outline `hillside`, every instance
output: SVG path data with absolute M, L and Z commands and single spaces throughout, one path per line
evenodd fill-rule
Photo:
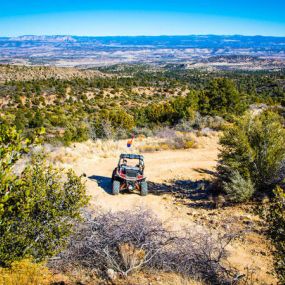
M 0 65 L 0 83 L 12 81 L 22 81 L 41 80 L 53 78 L 63 80 L 71 80 L 77 78 L 83 78 L 90 79 L 94 77 L 98 77 L 103 76 L 99 71 L 89 70 L 81 70 L 73 68 L 46 67 L 42 66 L 36 66 L 32 67 L 24 66 Z
M 141 197 L 137 194 L 124 193 L 117 196 L 111 196 L 111 173 L 117 163 L 119 154 L 123 152 L 138 152 L 141 146 L 156 139 L 135 139 L 134 145 L 131 150 L 126 148 L 126 141 L 94 143 L 76 144 L 69 148 L 61 148 L 49 149 L 52 161 L 65 167 L 75 169 L 79 175 L 85 173 L 88 193 L 91 197 L 90 206 L 95 212 L 99 211 L 104 212 L 130 211 L 134 213 L 136 209 L 149 209 L 173 231 L 179 231 L 189 227 L 192 232 L 201 231 L 210 231 L 212 235 L 245 231 L 241 237 L 232 243 L 228 249 L 230 265 L 238 268 L 241 274 L 252 274 L 251 284 L 277 284 L 271 273 L 273 269 L 272 258 L 270 251 L 270 245 L 264 235 L 265 224 L 252 210 L 251 205 L 215 208 L 215 201 L 207 199 L 207 188 L 203 188 L 212 177 L 210 173 L 214 173 L 217 162 L 219 133 L 212 133 L 207 136 L 195 138 L 197 142 L 198 148 L 188 150 L 160 151 L 149 153 L 143 153 L 145 157 L 146 173 L 149 185 L 149 190 L 151 194 L 146 197 Z M 139 281 L 140 277 L 132 282 L 137 285 L 147 284 Z M 154 279 L 153 284 L 162 284 Z M 149 275 L 148 280 L 152 279 Z
M 272 107 L 285 104 L 285 78 L 284 71 L 272 72 L 206 72 L 182 69 L 178 66 L 167 66 L 163 68 L 156 68 L 146 65 L 117 65 L 96 70 L 90 69 L 86 70 L 67 68 L 43 67 L 26 67 L 4 65 L 0 67 L 0 102 L 2 119 L 22 130 L 27 134 L 40 127 L 46 127 L 46 140 L 54 143 L 60 141 L 67 144 L 73 141 L 81 141 L 90 138 L 126 138 L 134 128 L 136 133 L 152 132 L 164 126 L 192 129 L 199 129 L 207 127 L 219 129 L 222 121 L 232 115 L 240 114 L 252 105 L 265 104 Z
M 192 69 L 180 64 L 157 66 L 144 64 L 132 65 L 120 64 L 87 69 L 65 67 L 0 65 L 0 219 L 0 285 L 13 284 L 20 278 L 31 278 L 27 285 L 50 284 L 119 285 L 211 285 L 251 285 L 256 284 L 273 285 L 283 278 L 284 232 L 279 230 L 283 226 L 285 161 L 285 70 L 267 71 L 207 71 Z M 126 191 L 123 172 L 117 182 L 119 194 L 113 190 L 111 176 L 121 153 L 140 153 L 145 157 L 145 174 L 140 164 L 131 169 L 147 176 L 148 192 Z M 35 38 L 28 36 L 18 41 L 74 43 L 73 38 Z M 232 56 L 229 60 L 235 65 L 241 60 L 248 62 L 253 58 Z M 126 148 L 127 141 L 134 138 L 132 148 Z M 216 57 L 213 62 L 224 62 L 224 57 Z M 141 191 L 143 181 L 133 187 Z

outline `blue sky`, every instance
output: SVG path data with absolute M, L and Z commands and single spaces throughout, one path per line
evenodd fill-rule
M 32 34 L 39 35 L 47 34 L 82 35 L 100 36 L 109 35 L 176 35 L 199 34 L 229 34 L 262 35 L 285 36 L 285 0 L 239 0 L 235 1 L 229 0 L 163 0 L 120 1 L 116 0 L 56 0 L 15 0 L 3 1 L 0 6 L 0 36 L 12 36 Z

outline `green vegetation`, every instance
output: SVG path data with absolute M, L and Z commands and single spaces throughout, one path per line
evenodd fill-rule
M 81 178 L 76 176 L 73 171 L 64 172 L 63 170 L 57 169 L 45 163 L 41 155 L 35 155 L 29 165 L 20 174 L 16 175 L 17 163 L 22 158 L 24 153 L 30 153 L 31 142 L 22 138 L 15 128 L 10 128 L 1 123 L 0 128 L 0 233 L 0 265 L 8 265 L 12 262 L 27 257 L 31 256 L 38 261 L 43 259 L 56 253 L 65 245 L 66 237 L 71 234 L 73 222 L 80 220 L 80 210 L 87 202 L 87 197 L 85 192 L 85 188 L 81 181 Z
M 285 177 L 284 160 L 285 162 L 285 130 L 282 124 L 282 118 L 278 115 L 270 111 L 267 111 L 255 116 L 249 114 L 239 119 L 232 125 L 228 126 L 220 142 L 222 147 L 218 169 L 220 178 L 227 186 L 225 190 L 227 193 L 230 184 L 234 190 L 234 180 L 230 177 L 240 175 L 250 187 L 251 182 L 254 186 L 256 194 L 263 193 L 271 193 L 274 188 L 282 182 Z M 247 194 L 243 193 L 248 199 L 249 189 L 244 188 Z
M 240 202 L 238 203 L 249 201 L 252 197 L 254 193 L 254 186 L 250 178 L 246 178 L 242 177 L 240 173 L 236 170 L 233 170 L 229 177 L 227 183 L 226 180 L 223 184 L 224 191 L 226 192 L 228 200 L 232 202 Z
M 96 77 L 87 79 L 77 78 L 70 80 L 62 80 L 50 78 L 46 80 L 16 81 L 7 82 L 0 85 L 0 105 L 2 99 L 2 116 L 8 124 L 14 125 L 28 136 L 37 128 L 45 127 L 47 131 L 45 139 L 50 142 L 62 141 L 65 145 L 73 141 L 82 141 L 92 138 L 111 137 L 116 138 L 128 136 L 134 127 L 141 128 L 145 127 L 153 129 L 165 125 L 174 127 L 182 121 L 191 121 L 197 112 L 201 117 L 221 117 L 230 121 L 234 115 L 241 115 L 252 103 L 263 103 L 270 105 L 284 104 L 285 100 L 284 84 L 285 80 L 284 71 L 276 72 L 221 72 L 213 73 L 190 70 L 172 69 L 156 69 L 145 66 L 120 67 L 104 68 L 100 70 L 112 74 L 105 77 Z M 194 128 L 200 127 L 194 124 Z
M 153 151 L 157 149 L 185 149 L 195 147 L 195 143 L 186 133 L 195 129 L 211 128 L 225 131 L 220 141 L 221 151 L 218 169 L 218 185 L 231 203 L 243 203 L 268 196 L 272 201 L 266 217 L 269 227 L 269 235 L 275 246 L 276 271 L 281 283 L 285 283 L 284 206 L 285 150 L 284 108 L 285 104 L 285 71 L 271 72 L 207 72 L 183 70 L 178 67 L 157 69 L 144 66 L 121 67 L 115 66 L 99 69 L 109 75 L 105 77 L 84 78 L 75 78 L 71 80 L 47 79 L 28 81 L 13 81 L 0 84 L 0 266 L 8 266 L 25 258 L 40 261 L 59 252 L 66 244 L 67 238 L 72 232 L 73 225 L 81 218 L 80 211 L 88 201 L 81 178 L 73 172 L 55 168 L 47 163 L 41 153 L 35 154 L 30 151 L 40 138 L 45 142 L 69 144 L 76 141 L 81 142 L 88 139 L 129 137 L 130 133 L 149 135 L 155 133 L 161 137 L 175 133 L 168 144 L 162 143 L 150 146 L 146 145 L 141 151 Z M 20 163 L 23 157 L 30 159 L 30 164 L 21 170 Z M 250 106 L 263 103 L 263 110 L 253 107 L 249 110 Z M 182 132 L 178 137 L 173 129 Z M 15 278 L 12 271 L 10 278 Z
M 262 203 L 259 207 L 268 223 L 268 233 L 275 247 L 275 270 L 282 285 L 285 281 L 285 194 L 283 189 L 285 181 L 285 138 L 284 119 L 276 113 L 269 111 L 265 111 L 256 115 L 248 114 L 238 119 L 232 124 L 225 129 L 224 134 L 220 141 L 222 147 L 218 169 L 220 187 L 225 193 L 229 201 L 235 203 L 239 203 L 249 201 L 255 198 L 263 198 L 265 195 L 271 199 L 269 210 L 266 203 Z M 260 202 L 260 199 L 255 200 Z

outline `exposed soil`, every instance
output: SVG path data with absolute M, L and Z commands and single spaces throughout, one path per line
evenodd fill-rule
M 126 193 L 115 196 L 111 196 L 111 174 L 118 161 L 118 154 L 127 150 L 124 142 L 117 142 L 121 146 L 113 150 L 110 144 L 103 154 L 104 142 L 99 150 L 92 144 L 87 145 L 77 144 L 72 148 L 65 152 L 62 162 L 65 166 L 73 168 L 79 174 L 85 173 L 87 190 L 91 198 L 90 207 L 97 210 L 108 211 L 122 211 L 138 208 L 147 208 L 154 212 L 169 227 L 176 230 L 181 230 L 185 227 L 193 227 L 193 230 L 208 230 L 214 233 L 222 233 L 245 230 L 246 232 L 241 239 L 234 242 L 229 248 L 229 261 L 237 268 L 243 272 L 252 274 L 253 284 L 278 284 L 272 274 L 272 258 L 269 248 L 269 243 L 263 234 L 265 226 L 263 221 L 253 212 L 253 205 L 215 208 L 215 203 L 209 199 L 207 191 L 208 180 L 212 178 L 218 158 L 218 135 L 197 138 L 199 148 L 187 150 L 162 151 L 144 154 L 146 167 L 145 172 L 149 182 L 150 194 L 144 198 L 136 193 Z M 60 150 L 56 150 L 58 158 Z

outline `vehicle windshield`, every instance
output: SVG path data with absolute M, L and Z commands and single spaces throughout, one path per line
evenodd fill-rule
M 140 167 L 142 164 L 139 159 L 127 159 L 125 158 L 120 160 L 120 165 L 123 165 L 133 167 Z

